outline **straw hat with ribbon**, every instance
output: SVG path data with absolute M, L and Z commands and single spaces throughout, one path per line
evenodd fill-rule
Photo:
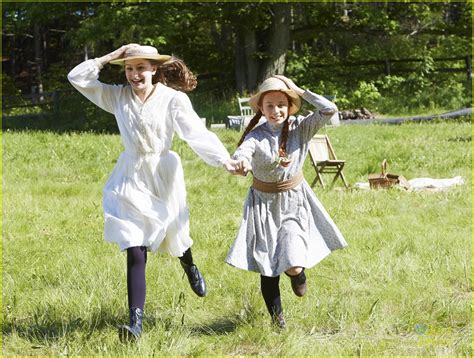
M 289 89 L 285 82 L 275 77 L 269 77 L 258 87 L 258 92 L 251 97 L 248 103 L 255 113 L 257 113 L 259 109 L 259 102 L 262 95 L 267 92 L 272 91 L 280 91 L 286 93 L 291 99 L 291 104 L 289 108 L 289 115 L 295 114 L 300 109 L 301 103 L 300 96 L 293 90 Z
M 172 57 L 169 55 L 163 55 L 159 54 L 156 48 L 151 46 L 134 46 L 127 49 L 121 58 L 110 61 L 110 64 L 123 65 L 125 61 L 135 59 L 143 59 L 154 60 L 160 62 L 164 62 L 170 59 Z

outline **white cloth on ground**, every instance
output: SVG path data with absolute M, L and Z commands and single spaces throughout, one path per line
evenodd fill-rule
M 415 178 L 408 181 L 410 185 L 410 190 L 419 191 L 423 190 L 438 191 L 447 189 L 451 187 L 464 184 L 464 179 L 460 176 L 456 176 L 456 177 L 444 179 L 424 178 Z M 369 190 L 370 186 L 368 182 L 358 182 L 354 184 L 354 188 Z

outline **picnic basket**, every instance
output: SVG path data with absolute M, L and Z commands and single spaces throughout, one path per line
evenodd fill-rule
M 398 185 L 406 189 L 410 189 L 410 185 L 406 178 L 401 175 L 387 173 L 387 161 L 388 160 L 384 159 L 381 166 L 381 173 L 373 174 L 369 174 L 368 177 L 370 188 L 374 189 L 379 188 L 389 188 Z

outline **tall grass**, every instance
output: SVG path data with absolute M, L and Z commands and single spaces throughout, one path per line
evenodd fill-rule
M 145 332 L 138 344 L 121 344 L 115 327 L 128 321 L 125 254 L 102 240 L 101 190 L 121 150 L 120 138 L 116 135 L 80 134 L 58 134 L 47 132 L 8 132 L 3 134 L 4 195 L 3 241 L 3 355 L 374 355 L 471 355 L 471 124 L 463 122 L 421 124 L 346 126 L 326 130 L 339 157 L 347 160 L 345 175 L 350 184 L 367 180 L 367 173 L 378 172 L 381 159 L 388 158 L 390 171 L 412 178 L 419 177 L 445 178 L 462 175 L 467 184 L 442 192 L 369 191 L 313 188 L 347 239 L 349 247 L 334 253 L 308 272 L 308 291 L 305 297 L 297 298 L 292 294 L 289 281 L 282 276 L 282 298 L 289 329 L 280 332 L 272 328 L 259 291 L 258 275 L 227 266 L 223 261 L 239 225 L 243 201 L 251 179 L 228 176 L 221 169 L 208 167 L 181 141 L 175 141 L 174 150 L 181 154 L 187 184 L 194 257 L 207 279 L 210 294 L 202 299 L 194 295 L 188 286 L 177 259 L 162 255 L 151 255 L 148 260 Z M 239 136 L 238 132 L 223 130 L 216 133 L 231 152 Z M 307 161 L 304 171 L 310 184 L 315 173 Z

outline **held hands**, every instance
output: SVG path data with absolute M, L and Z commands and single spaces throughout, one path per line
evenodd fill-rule
M 275 75 L 272 77 L 275 77 L 283 81 L 287 85 L 289 89 L 293 90 L 300 96 L 302 96 L 304 92 L 304 90 L 299 87 L 290 79 L 282 75 Z
M 229 159 L 224 163 L 224 167 L 230 174 L 237 175 L 245 176 L 249 173 L 248 172 L 252 170 L 251 166 L 246 160 L 236 161 L 238 160 Z

